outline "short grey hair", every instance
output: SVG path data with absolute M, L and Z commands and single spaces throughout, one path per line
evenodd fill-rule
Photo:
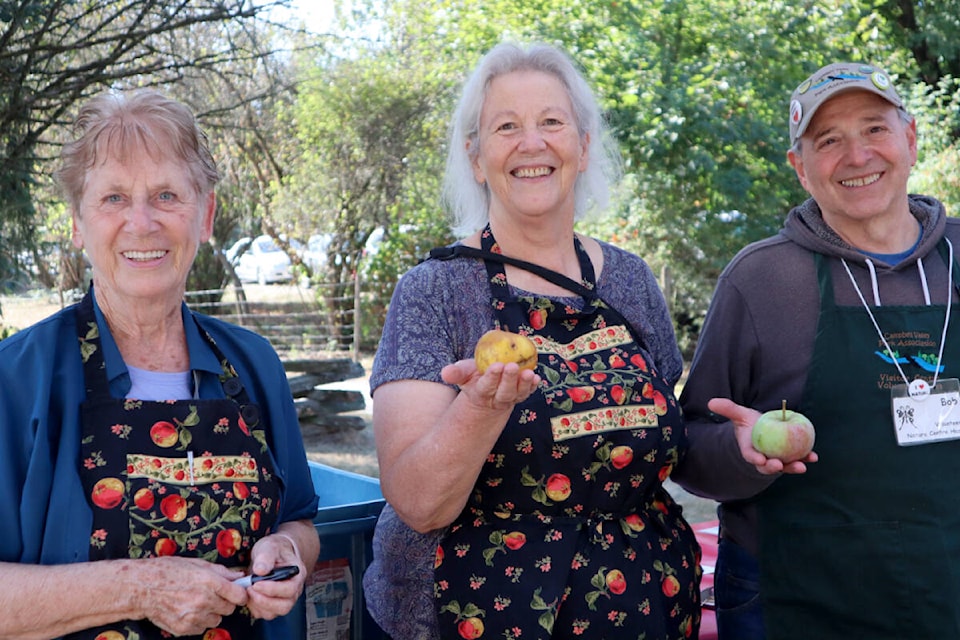
M 472 163 L 479 153 L 479 136 L 480 116 L 491 82 L 499 76 L 519 71 L 535 71 L 550 74 L 559 79 L 568 92 L 581 138 L 589 135 L 587 169 L 578 175 L 574 187 L 576 220 L 582 219 L 589 210 L 602 211 L 609 205 L 611 187 L 620 178 L 621 166 L 619 149 L 609 133 L 596 97 L 583 76 L 567 54 L 556 47 L 540 43 L 533 43 L 525 47 L 515 43 L 504 42 L 497 45 L 485 55 L 465 83 L 451 122 L 448 155 L 443 187 L 443 196 L 453 218 L 452 226 L 454 233 L 465 236 L 485 226 L 489 220 L 490 193 L 488 185 L 476 182 Z
M 152 89 L 127 92 L 105 92 L 91 99 L 82 106 L 73 125 L 74 139 L 63 146 L 55 177 L 68 204 L 77 212 L 86 183 L 87 171 L 112 156 L 125 160 L 130 154 L 143 150 L 156 159 L 166 157 L 183 162 L 190 171 L 197 194 L 211 193 L 220 177 L 216 163 L 209 149 L 207 138 L 200 128 L 192 111 L 184 104 Z

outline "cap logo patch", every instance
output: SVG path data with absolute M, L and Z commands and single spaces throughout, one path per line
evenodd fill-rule
M 795 125 L 799 124 L 803 116 L 803 108 L 800 102 L 795 99 L 791 104 L 790 112 L 790 116 L 791 122 Z
M 874 85 L 879 89 L 885 91 L 890 87 L 890 81 L 887 75 L 881 72 L 875 72 L 870 75 L 870 78 Z
M 848 73 L 840 73 L 836 74 L 832 74 L 828 75 L 815 85 L 814 88 L 819 88 L 831 82 L 836 81 L 863 80 L 864 76 L 858 74 Z

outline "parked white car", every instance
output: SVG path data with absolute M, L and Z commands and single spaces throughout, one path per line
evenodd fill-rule
M 327 252 L 332 238 L 332 234 L 328 233 L 313 234 L 308 240 L 306 248 L 303 254 L 303 261 L 314 273 L 323 268 L 327 260 Z
M 287 254 L 276 242 L 273 238 L 267 235 L 262 235 L 253 239 L 249 238 L 241 238 L 225 252 L 228 259 L 233 265 L 237 276 L 242 282 L 255 282 L 262 284 L 281 282 L 289 282 L 292 278 L 291 261 Z M 295 240 L 290 242 L 299 245 Z
M 330 258 L 330 246 L 334 236 L 332 233 L 318 233 L 313 235 L 308 239 L 306 249 L 302 254 L 303 262 L 315 273 L 324 268 Z M 385 229 L 381 227 L 376 227 L 367 238 L 361 253 L 361 265 L 363 265 L 363 259 L 376 255 L 379 250 L 385 235 Z M 404 224 L 399 227 L 400 233 L 410 233 L 416 229 L 413 225 Z M 343 257 L 335 253 L 333 257 L 334 264 L 339 265 Z

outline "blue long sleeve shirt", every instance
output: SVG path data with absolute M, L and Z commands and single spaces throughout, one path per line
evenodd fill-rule
M 86 396 L 74 310 L 71 306 L 0 342 L 0 546 L 0 561 L 49 565 L 87 561 L 93 516 L 80 481 L 81 404 Z M 318 500 L 308 467 L 296 413 L 283 365 L 266 339 L 246 329 L 198 313 L 199 325 L 208 332 L 243 381 L 251 400 L 259 406 L 268 428 L 267 439 L 281 486 L 280 522 L 314 518 L 317 512 Z M 200 398 L 225 397 L 219 379 L 222 367 L 184 304 L 182 311 L 191 369 L 198 378 Z M 112 395 L 123 398 L 131 386 L 129 374 L 99 306 L 94 306 Z M 268 626 L 267 638 L 285 638 L 282 619 Z

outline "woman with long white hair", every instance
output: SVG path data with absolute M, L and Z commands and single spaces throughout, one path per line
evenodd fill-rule
M 502 44 L 489 51 L 468 80 L 453 120 L 445 190 L 456 228 L 465 237 L 405 274 L 394 294 L 372 372 L 374 427 L 386 506 L 375 531 L 375 558 L 364 578 L 368 607 L 381 627 L 394 638 L 682 638 L 695 636 L 699 623 L 699 563 L 695 535 L 661 484 L 685 453 L 685 433 L 673 390 L 683 368 L 665 301 L 649 268 L 641 258 L 576 232 L 574 223 L 592 209 L 605 208 L 618 164 L 593 93 L 569 57 L 555 46 Z M 481 372 L 472 354 L 480 336 L 495 328 L 525 335 L 536 345 L 536 369 L 495 362 Z

